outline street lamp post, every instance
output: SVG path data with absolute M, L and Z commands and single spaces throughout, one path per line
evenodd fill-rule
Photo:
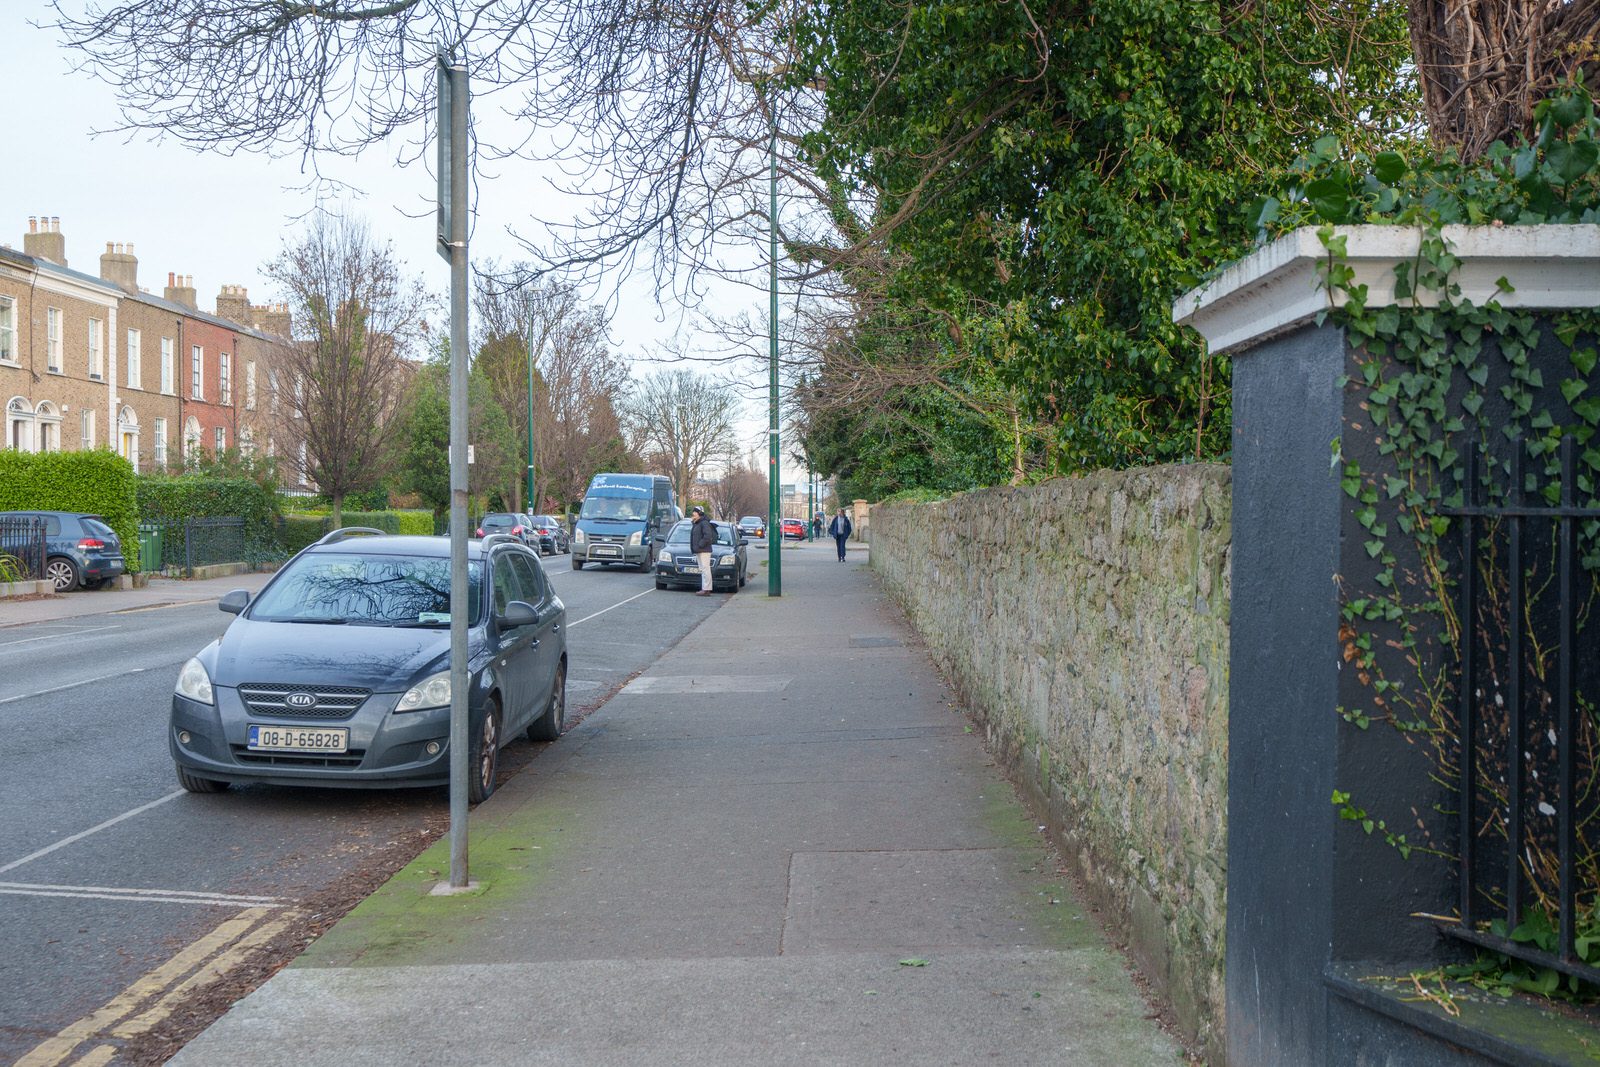
M 769 315 L 769 507 L 768 542 L 768 597 L 781 597 L 781 526 L 779 476 L 778 291 L 776 229 L 777 215 L 777 120 L 773 112 L 769 153 L 770 166 L 769 183 L 770 198 L 769 215 L 770 300 Z
M 535 490 L 534 419 L 534 327 L 533 318 L 530 311 L 527 328 L 528 389 L 527 406 L 527 510 L 531 515 L 536 509 Z

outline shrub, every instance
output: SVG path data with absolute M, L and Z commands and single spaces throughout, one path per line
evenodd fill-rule
M 394 512 L 398 519 L 398 533 L 406 535 L 430 536 L 434 534 L 434 519 L 432 513 L 426 510 L 403 510 Z
M 319 539 L 329 531 L 331 523 L 327 516 L 304 514 L 296 514 L 283 517 L 277 525 L 277 542 L 287 555 L 292 555 Z
M 190 474 L 179 476 L 151 475 L 138 477 L 138 511 L 139 521 L 164 526 L 166 533 L 166 550 L 174 560 L 183 551 L 184 525 L 189 519 L 236 517 L 244 520 L 244 562 L 255 564 L 281 555 L 276 528 L 277 515 L 277 493 L 248 478 Z
M 139 517 L 136 477 L 129 461 L 106 449 L 97 449 L 77 452 L 34 453 L 0 451 L 0 510 L 55 510 L 93 513 L 102 516 L 121 539 L 128 572 L 139 570 L 137 529 Z

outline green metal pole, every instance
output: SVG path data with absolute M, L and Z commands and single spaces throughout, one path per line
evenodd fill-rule
M 776 118 L 774 113 L 769 153 L 770 165 L 769 253 L 770 260 L 769 399 L 769 466 L 768 597 L 781 597 L 781 526 L 779 476 L 778 299 L 776 230 L 777 212 L 777 170 L 776 151 L 777 135 Z
M 812 520 L 815 513 L 815 505 L 814 494 L 815 484 L 809 455 L 807 455 L 807 494 L 808 505 L 805 520 L 806 537 L 807 541 L 813 540 L 812 529 L 813 531 Z
M 534 356 L 533 343 L 534 323 L 530 312 L 527 330 L 528 383 L 527 416 L 527 499 L 526 510 L 532 514 L 536 506 L 535 495 L 534 417 Z

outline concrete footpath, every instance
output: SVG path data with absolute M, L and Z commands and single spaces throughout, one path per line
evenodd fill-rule
M 860 548 L 841 566 L 828 542 L 783 552 L 784 597 L 767 598 L 764 573 L 471 814 L 470 872 L 478 888 L 459 897 L 429 894 L 449 874 L 447 841 L 430 849 L 178 1054 L 174 1065 L 574 1064 L 1042 1064 L 1141 1065 L 1183 1063 L 1180 1048 L 1156 1026 L 1116 953 L 1071 895 L 1031 818 L 986 754 L 897 608 L 882 595 Z
M 264 571 L 209 579 L 172 579 L 155 576 L 151 578 L 147 587 L 139 589 L 80 590 L 36 599 L 0 599 L 0 628 L 121 611 L 133 611 L 184 603 L 196 603 L 216 600 L 232 589 L 245 588 L 255 592 L 262 588 L 272 575 Z

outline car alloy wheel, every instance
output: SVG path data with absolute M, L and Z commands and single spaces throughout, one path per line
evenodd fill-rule
M 71 560 L 60 557 L 54 557 L 49 560 L 45 568 L 45 577 L 51 581 L 56 592 L 68 592 L 77 586 L 79 579 L 77 567 Z
M 552 686 L 547 709 L 527 730 L 527 735 L 530 741 L 539 742 L 552 742 L 557 740 L 564 726 L 567 664 L 563 661 L 559 664 Z
M 479 803 L 488 798 L 495 791 L 500 731 L 500 709 L 493 700 L 486 704 L 478 736 L 470 754 L 474 773 L 469 790 L 469 801 Z

